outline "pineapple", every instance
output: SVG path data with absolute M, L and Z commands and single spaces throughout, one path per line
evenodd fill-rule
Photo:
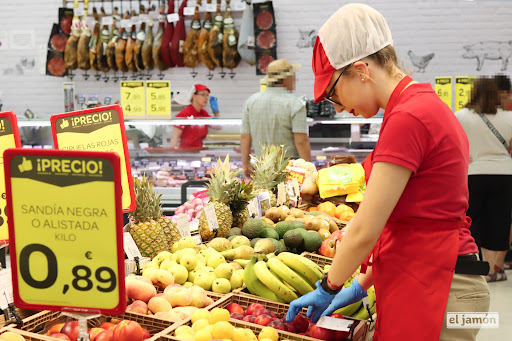
M 211 231 L 207 222 L 205 213 L 203 208 L 200 216 L 198 229 L 201 237 L 204 242 L 206 242 L 216 237 L 224 237 L 229 229 L 231 228 L 233 221 L 233 216 L 229 204 L 231 200 L 232 189 L 235 185 L 236 177 L 242 171 L 232 171 L 228 155 L 223 163 L 219 158 L 217 165 L 213 167 L 215 168 L 208 185 L 208 194 L 210 198 L 210 202 L 205 206 L 213 206 L 216 214 L 219 227 L 217 230 Z
M 253 187 L 251 182 L 247 183 L 243 180 L 239 180 L 231 189 L 232 195 L 231 193 L 230 207 L 233 214 L 233 227 L 242 227 L 249 217 L 249 213 L 247 209 L 247 206 L 250 200 L 251 200 L 256 196 L 252 192 Z
M 131 213 L 130 220 L 131 220 L 130 233 L 140 251 L 142 256 L 152 258 L 162 251 L 169 251 L 174 243 L 180 239 L 181 235 L 175 224 L 168 218 L 162 216 L 162 209 L 160 203 L 160 199 L 161 195 L 157 195 L 153 190 L 153 187 L 146 177 L 139 178 L 135 177 L 133 178 L 137 209 Z
M 289 159 L 285 157 L 285 151 L 283 146 L 266 145 L 262 147 L 261 153 L 259 159 L 251 155 L 251 158 L 256 162 L 253 163 L 254 169 L 253 175 L 254 187 L 254 192 L 256 195 L 262 192 L 269 192 L 271 207 L 276 207 L 277 203 L 277 199 L 276 195 L 277 189 L 277 185 L 285 180 L 289 173 L 284 169 L 288 166 Z

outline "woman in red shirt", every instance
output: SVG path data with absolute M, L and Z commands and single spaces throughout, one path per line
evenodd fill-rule
M 215 117 L 220 117 L 217 100 L 217 97 L 210 97 L 210 89 L 201 84 L 195 84 L 190 98 L 191 104 L 182 110 L 176 117 L 177 119 L 190 118 L 212 118 L 203 108 L 207 106 L 209 101 Z M 208 133 L 209 125 L 181 125 L 179 126 L 174 126 L 171 138 L 171 148 L 175 148 L 178 147 L 178 138 L 179 140 L 179 149 L 199 149 L 203 147 L 203 140 Z
M 346 111 L 367 118 L 375 116 L 381 107 L 386 109 L 376 148 L 363 163 L 368 183 L 364 199 L 337 249 L 331 268 L 322 281 L 318 281 L 316 290 L 291 303 L 286 320 L 291 321 L 302 307 L 309 307 L 308 314 L 314 322 L 342 307 L 359 301 L 366 296 L 366 291 L 373 283 L 377 299 L 377 323 L 373 340 L 474 340 L 479 329 L 446 329 L 446 312 L 488 312 L 490 297 L 487 284 L 482 275 L 488 272 L 488 263 L 478 261 L 477 247 L 469 231 L 470 221 L 465 214 L 468 207 L 467 177 L 469 156 L 469 147 L 467 137 L 451 110 L 441 101 L 430 85 L 415 82 L 397 67 L 397 59 L 388 25 L 382 15 L 371 7 L 361 4 L 348 4 L 337 11 L 319 30 L 313 53 L 313 61 L 315 101 L 327 100 L 334 104 L 337 112 Z M 361 264 L 361 274 L 347 289 L 340 289 Z M 404 317 L 406 322 L 397 324 Z

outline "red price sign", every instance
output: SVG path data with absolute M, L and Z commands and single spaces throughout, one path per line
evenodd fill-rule
M 126 307 L 124 280 L 124 256 L 122 231 L 123 221 L 121 204 L 120 159 L 116 153 L 96 152 L 76 152 L 53 150 L 8 149 L 4 154 L 5 164 L 7 204 L 8 209 L 14 301 L 18 308 L 40 310 L 62 310 L 89 313 L 122 314 Z

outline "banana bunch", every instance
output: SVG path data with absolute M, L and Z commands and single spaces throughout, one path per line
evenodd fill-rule
M 244 281 L 250 293 L 270 300 L 289 303 L 301 296 L 314 290 L 316 281 L 323 279 L 323 270 L 316 264 L 310 260 L 299 255 L 287 252 L 283 252 L 276 256 L 266 257 L 267 262 L 258 255 L 254 255 L 246 266 L 244 272 Z
M 357 302 L 339 309 L 334 312 L 345 316 L 365 320 L 369 320 L 370 316 L 376 313 L 376 301 L 375 290 L 372 285 L 367 291 L 369 304 L 367 305 L 370 311 L 369 315 L 367 307 L 363 305 L 363 300 Z M 348 280 L 343 287 L 349 286 L 350 284 L 347 285 Z

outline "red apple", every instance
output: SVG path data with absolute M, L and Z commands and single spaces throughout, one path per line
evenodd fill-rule
M 306 332 L 308 330 L 309 326 L 309 322 L 307 319 L 307 318 L 300 314 L 298 314 L 291 323 L 293 325 L 297 332 L 302 333 Z
M 114 329 L 116 326 L 116 324 L 109 322 L 103 322 L 105 323 L 101 323 L 98 327 L 98 328 L 107 329 L 105 330 Z
M 318 251 L 318 253 L 322 255 L 323 256 L 333 258 L 335 254 L 336 248 L 336 241 L 335 239 L 331 239 L 327 238 L 329 239 L 324 240 L 321 245 Z
M 70 341 L 70 339 L 66 334 L 58 333 L 55 333 L 51 334 L 52 339 L 53 338 L 57 338 L 58 339 Z
M 293 333 L 297 333 L 297 331 L 295 327 L 294 327 L 292 323 L 284 322 L 286 323 L 284 323 L 286 327 L 288 332 Z
M 277 317 L 274 312 L 268 311 L 270 312 L 270 316 L 273 318 L 277 318 Z
M 261 315 L 268 315 L 272 317 L 272 313 L 267 309 L 265 308 L 261 308 L 256 310 L 251 314 L 256 317 L 257 317 Z
M 273 320 L 266 326 L 271 327 L 277 330 L 287 331 L 286 325 L 280 320 Z
M 105 329 L 100 328 L 96 327 L 97 328 L 91 328 L 88 333 L 89 333 L 89 337 L 90 341 L 94 341 L 95 337 L 100 333 L 104 331 Z
M 334 232 L 329 236 L 329 238 L 328 239 L 340 241 L 343 239 L 345 232 L 346 231 L 339 230 Z
M 257 325 L 267 326 L 271 321 L 272 323 L 272 318 L 268 315 L 264 314 L 263 315 L 259 315 L 256 319 L 254 323 L 259 324 Z
M 245 313 L 245 315 L 253 315 L 253 313 L 258 309 L 263 308 L 265 307 L 261 304 L 257 303 L 252 303 L 254 304 L 249 305 Z
M 113 332 L 113 336 L 112 341 L 143 341 L 143 333 L 142 328 L 136 321 L 131 321 L 123 320 L 116 326 Z
M 247 322 L 254 323 L 255 323 L 256 317 L 255 317 L 251 315 L 246 315 L 242 320 Z
M 150 338 L 151 338 L 151 334 L 150 333 L 147 329 L 143 328 L 142 327 L 143 335 L 143 340 Z
M 244 315 L 240 313 L 236 312 L 234 312 L 230 314 L 230 318 L 239 320 L 243 320 L 244 319 Z
M 113 330 L 111 329 L 107 330 L 105 330 L 97 335 L 94 340 L 95 341 L 113 341 Z
M 69 321 L 62 327 L 61 332 L 63 334 L 67 335 L 71 341 L 77 341 L 77 339 L 79 332 L 79 325 L 78 321 Z
M 54 325 L 48 330 L 47 335 L 50 335 L 56 333 L 60 333 L 63 327 L 66 323 L 59 323 Z
M 229 303 L 231 304 L 227 305 L 225 309 L 227 309 L 230 313 L 237 313 L 244 314 L 244 312 L 243 307 L 236 303 Z
M 310 337 L 318 339 L 328 341 L 334 341 L 334 331 L 329 329 L 322 328 L 315 325 L 311 327 L 310 332 Z
M 342 319 L 344 319 L 344 318 L 341 314 L 335 313 L 336 314 L 332 314 L 330 317 Z
M 282 320 L 276 317 L 272 317 L 272 321 L 277 321 L 275 320 L 281 321 L 282 321 Z

